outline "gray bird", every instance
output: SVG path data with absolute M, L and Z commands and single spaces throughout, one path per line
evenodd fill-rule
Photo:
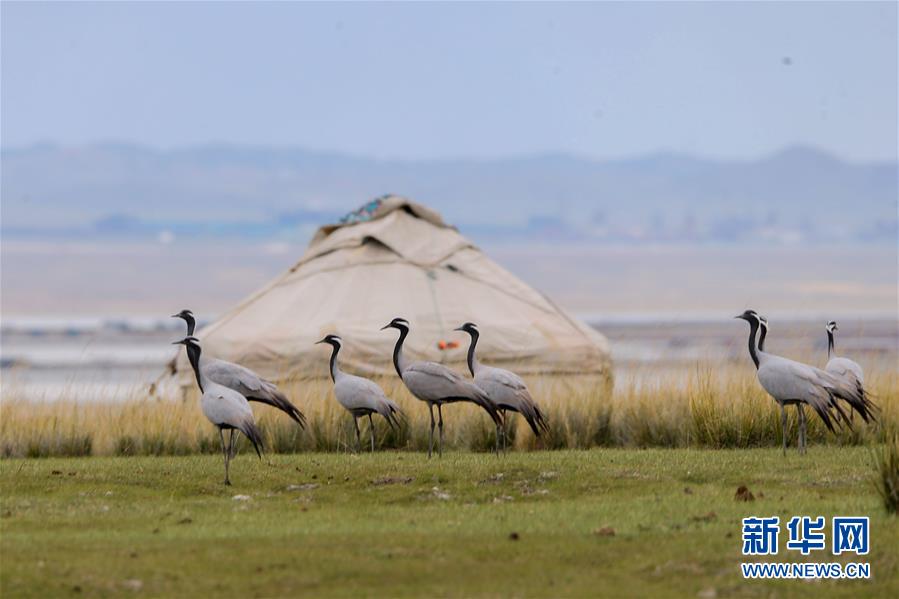
M 868 398 L 869 395 L 864 387 L 864 374 L 860 365 L 853 361 L 844 357 L 835 356 L 834 332 L 839 330 L 836 321 L 831 321 L 827 323 L 826 328 L 828 339 L 828 356 L 829 360 L 825 367 L 825 371 L 833 375 L 845 384 L 849 390 L 853 390 L 864 398 L 869 407 L 875 407 Z
M 223 360 L 203 356 L 199 367 L 210 380 L 236 391 L 245 397 L 248 401 L 262 403 L 276 408 L 282 411 L 299 424 L 301 428 L 305 428 L 306 419 L 302 412 L 279 390 L 276 385 L 264 379 L 248 368 Z M 191 310 L 183 310 L 171 317 L 184 319 L 187 325 L 187 335 L 192 337 L 197 323 Z
M 442 456 L 443 430 L 442 406 L 447 403 L 464 402 L 474 403 L 483 408 L 489 414 L 495 425 L 502 426 L 502 421 L 496 408 L 483 390 L 454 371 L 438 363 L 421 361 L 417 362 L 408 362 L 403 353 L 403 344 L 409 332 L 409 322 L 402 318 L 395 318 L 381 329 L 394 328 L 399 330 L 399 336 L 394 349 L 393 358 L 395 369 L 411 394 L 428 405 L 430 413 L 429 458 L 432 454 L 435 423 L 433 408 L 437 406 L 439 421 L 439 437 L 438 454 Z
M 236 391 L 215 382 L 208 377 L 200 367 L 201 351 L 200 341 L 190 335 L 180 341 L 173 343 L 185 345 L 186 351 L 202 394 L 201 401 L 201 409 L 208 420 L 218 428 L 224 458 L 225 472 L 224 485 L 230 485 L 229 470 L 230 461 L 233 457 L 234 440 L 234 430 L 243 433 L 251 442 L 261 460 L 262 441 L 260 433 L 256 426 L 253 413 L 246 398 Z M 229 430 L 229 440 L 226 447 L 224 436 L 224 430 Z
M 783 438 L 783 451 L 786 455 L 787 436 L 786 405 L 796 405 L 799 413 L 799 447 L 801 454 L 806 452 L 806 420 L 803 406 L 808 405 L 817 413 L 829 430 L 835 432 L 834 424 L 839 425 L 839 419 L 831 413 L 832 408 L 848 425 L 849 421 L 837 400 L 844 399 L 852 405 L 859 404 L 864 409 L 860 396 L 850 399 L 841 396 L 840 383 L 831 375 L 817 368 L 758 350 L 756 346 L 756 335 L 760 326 L 759 314 L 752 310 L 748 310 L 735 317 L 747 321 L 751 327 L 748 345 L 750 355 L 757 369 L 758 381 L 780 406 Z M 867 417 L 867 411 L 863 417 Z
M 507 370 L 483 365 L 476 358 L 476 348 L 479 338 L 479 331 L 476 324 L 467 322 L 454 330 L 468 333 L 471 338 L 467 356 L 468 366 L 476 385 L 486 392 L 492 402 L 498 409 L 505 424 L 506 419 L 505 410 L 521 413 L 536 436 L 540 437 L 541 433 L 549 429 L 545 416 L 533 399 L 524 381 L 517 375 Z M 505 431 L 502 427 L 503 446 L 505 449 Z
M 337 355 L 341 348 L 342 339 L 338 336 L 329 334 L 315 344 L 325 343 L 332 346 L 332 352 L 330 360 L 330 372 L 334 386 L 334 392 L 337 400 L 353 417 L 358 448 L 361 449 L 360 430 L 358 424 L 358 417 L 368 416 L 370 424 L 371 450 L 373 453 L 375 448 L 374 425 L 372 419 L 372 414 L 377 413 L 381 415 L 392 429 L 399 425 L 398 418 L 402 413 L 396 403 L 389 399 L 381 388 L 371 380 L 345 373 L 338 368 L 337 361 Z

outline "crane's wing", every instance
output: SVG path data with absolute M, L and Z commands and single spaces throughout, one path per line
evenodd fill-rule
M 208 378 L 215 382 L 238 392 L 248 400 L 267 404 L 284 412 L 301 426 L 305 426 L 306 419 L 300 410 L 272 383 L 261 377 L 250 369 L 237 364 L 214 358 L 209 358 L 202 363 L 201 367 Z
M 273 385 L 249 369 L 237 364 L 214 358 L 209 358 L 203 365 L 204 373 L 212 380 L 222 385 L 235 390 L 244 395 L 265 389 L 267 385 Z
M 347 409 L 376 409 L 382 399 L 386 399 L 386 395 L 380 387 L 371 380 L 353 375 L 342 374 L 334 384 L 335 395 L 340 403 Z
M 840 378 L 847 378 L 854 384 L 863 384 L 864 375 L 861 366 L 853 361 L 846 358 L 836 357 L 830 360 L 825 367 L 825 371 Z
M 496 424 L 501 422 L 495 406 L 484 391 L 475 384 L 466 379 L 456 372 L 440 364 L 429 362 L 414 362 L 403 371 L 402 378 L 408 389 L 418 398 L 427 401 L 468 401 L 478 404 L 488 412 Z
M 498 384 L 513 390 L 518 391 L 522 390 L 527 391 L 527 387 L 523 380 L 516 374 L 507 370 L 499 368 L 482 366 L 475 377 L 476 384 L 481 380 L 488 380 L 494 384 Z
M 784 401 L 801 401 L 807 403 L 821 418 L 830 430 L 834 431 L 830 409 L 835 409 L 848 421 L 841 409 L 836 403 L 833 393 L 832 377 L 816 368 L 780 357 L 771 356 L 771 358 L 761 365 L 758 371 L 758 378 L 764 389 L 776 399 Z
M 459 374 L 445 366 L 432 362 L 415 362 L 408 366 L 402 373 L 402 378 L 407 384 L 411 383 L 410 388 L 416 394 L 420 392 L 426 395 L 428 399 L 438 399 L 457 396 L 464 397 L 470 395 L 477 394 L 476 388 Z
M 521 413 L 535 434 L 538 438 L 542 431 L 549 430 L 545 415 L 533 399 L 524 381 L 516 374 L 500 368 L 482 366 L 475 375 L 475 383 L 486 392 L 492 401 L 500 408 L 509 409 Z
M 204 393 L 201 399 L 201 406 L 205 416 L 215 425 L 235 428 L 244 434 L 252 443 L 260 459 L 262 450 L 262 440 L 260 432 L 255 423 L 253 413 L 245 397 L 238 392 L 216 383 Z

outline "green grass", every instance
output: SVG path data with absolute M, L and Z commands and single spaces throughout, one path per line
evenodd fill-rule
M 199 596 L 223 593 L 235 597 L 290 595 L 339 596 L 809 596 L 899 596 L 899 519 L 887 515 L 875 486 L 872 450 L 862 447 L 812 446 L 807 456 L 781 456 L 779 449 L 719 450 L 679 449 L 518 452 L 503 456 L 454 452 L 430 461 L 416 453 L 274 455 L 264 463 L 244 452 L 232 464 L 233 487 L 221 486 L 222 466 L 218 456 L 9 459 L 0 461 L 2 499 L 0 580 L 3 596 Z M 818 552 L 806 558 L 785 549 L 785 526 L 778 560 L 869 561 L 873 579 L 868 581 L 743 581 L 739 571 L 741 544 L 740 519 L 749 515 L 809 516 L 870 515 L 872 553 L 855 559 Z M 757 499 L 749 504 L 733 499 L 739 485 L 747 485 Z M 614 529 L 614 536 L 595 534 L 604 526 Z

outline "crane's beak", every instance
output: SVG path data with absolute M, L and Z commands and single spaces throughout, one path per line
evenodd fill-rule
M 326 342 L 325 338 L 314 343 L 315 344 L 319 344 L 326 343 Z
M 458 327 L 453 330 L 455 331 L 459 331 L 464 332 L 467 330 L 463 327 Z
M 381 328 L 382 331 L 392 327 L 392 323 L 388 323 L 388 324 Z
M 742 315 L 737 315 L 733 317 L 736 319 L 745 319 L 743 315 L 741 314 Z
M 175 315 L 171 315 L 171 317 L 175 318 L 179 318 L 182 316 L 179 314 L 173 314 Z
M 182 341 L 177 341 L 171 343 L 175 345 L 181 344 L 185 344 L 184 340 L 180 340 Z

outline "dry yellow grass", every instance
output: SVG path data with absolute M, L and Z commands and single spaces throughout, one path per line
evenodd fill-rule
M 537 440 L 519 416 L 509 426 L 517 449 L 584 448 L 598 446 L 648 447 L 749 447 L 780 445 L 779 410 L 757 383 L 753 370 L 700 362 L 687 377 L 656 378 L 648 368 L 618 380 L 613 390 L 605 379 L 593 377 L 535 377 L 528 381 L 533 394 L 549 414 L 550 430 L 544 439 Z M 81 403 L 73 401 L 37 402 L 18 399 L 14 390 L 5 389 L 0 406 L 0 450 L 3 456 L 122 455 L 184 454 L 219 451 L 217 434 L 201 413 L 195 391 L 179 399 L 149 398 L 144 389 L 134 389 L 122 401 Z M 270 452 L 350 451 L 355 443 L 351 419 L 332 397 L 330 380 L 295 381 L 281 386 L 309 419 L 305 432 L 280 413 L 260 404 L 253 404 Z M 899 428 L 899 370 L 870 373 L 869 386 L 881 409 L 880 424 L 868 427 L 857 418 L 855 428 L 832 435 L 815 419 L 810 419 L 809 441 L 850 444 L 881 439 Z M 425 405 L 411 397 L 394 376 L 377 381 L 407 414 L 402 430 L 392 433 L 383 422 L 375 422 L 379 446 L 420 450 L 427 448 L 429 420 Z M 445 407 L 446 447 L 481 451 L 493 448 L 494 432 L 488 417 L 472 406 L 457 404 Z M 795 410 L 790 409 L 791 443 L 795 444 Z

